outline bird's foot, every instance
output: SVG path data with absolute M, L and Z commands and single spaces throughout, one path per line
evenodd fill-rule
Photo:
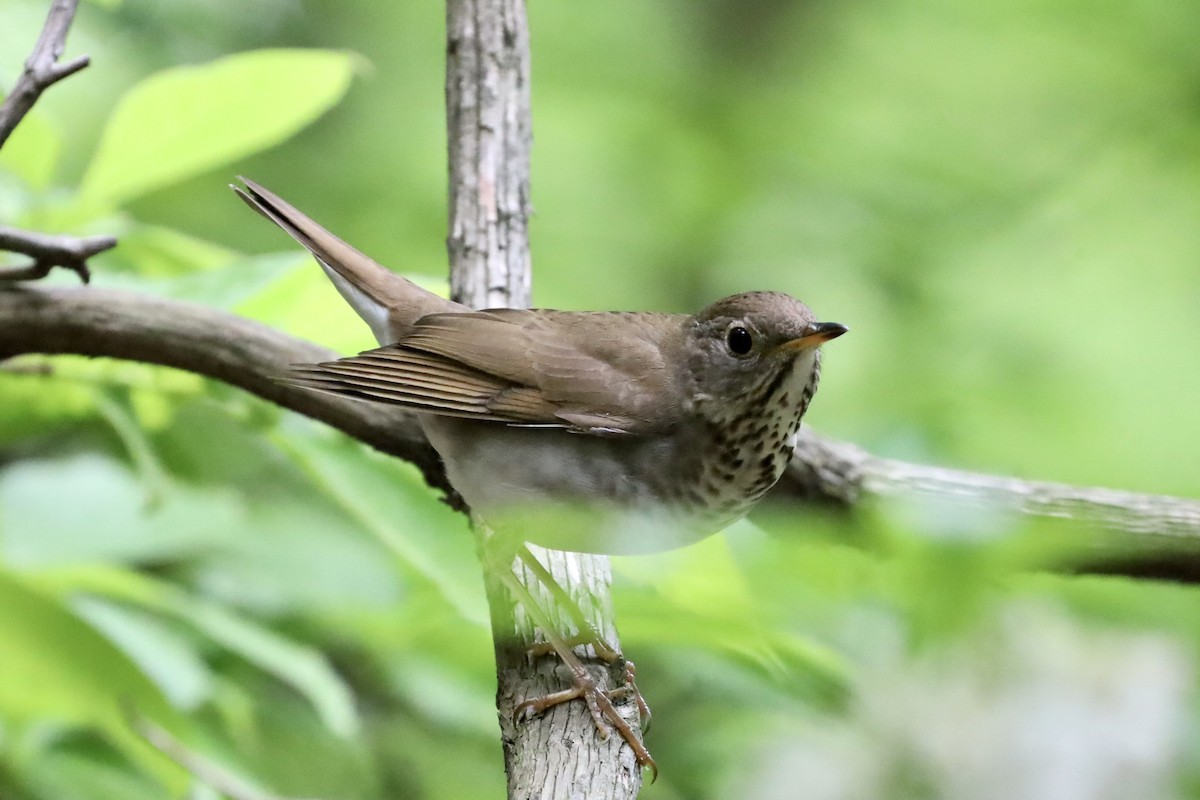
M 652 774 L 652 782 L 657 779 L 658 769 L 655 762 L 637 734 L 618 712 L 613 701 L 634 697 L 643 720 L 649 721 L 650 714 L 649 709 L 633 681 L 635 670 L 631 662 L 625 661 L 626 685 L 613 690 L 601 690 L 589 672 L 581 665 L 570 666 L 574 687 L 521 702 L 514 710 L 514 720 L 519 723 L 537 716 L 562 703 L 580 699 L 585 701 L 601 740 L 606 740 L 614 727 L 630 746 L 640 767 L 649 768 Z
M 616 710 L 613 701 L 634 697 L 644 729 L 650 721 L 650 710 L 634 681 L 636 667 L 611 646 L 585 616 L 577 603 L 558 583 L 527 547 L 522 547 L 517 555 L 574 621 L 580 633 L 573 636 L 565 636 L 558 631 L 559 627 L 515 573 L 507 569 L 497 569 L 496 574 L 503 580 L 549 641 L 543 645 L 536 645 L 529 649 L 530 654 L 555 653 L 571 673 L 574 684 L 572 688 L 520 703 L 514 710 L 514 720 L 519 722 L 541 714 L 559 704 L 577 699 L 585 701 L 601 740 L 606 739 L 614 727 L 632 750 L 639 766 L 652 770 L 652 783 L 658 776 L 657 766 L 638 735 Z M 582 645 L 589 646 L 597 658 L 612 666 L 618 664 L 626 684 L 612 691 L 601 690 L 573 648 Z M 507 558 L 500 562 L 501 566 L 508 563 Z
M 565 639 L 563 643 L 572 648 L 583 646 L 591 646 L 597 657 L 609 665 L 617 664 L 621 666 L 624 678 L 624 686 L 609 692 L 609 700 L 632 698 L 638 707 L 640 726 L 643 733 L 648 732 L 653 716 L 651 710 L 636 683 L 636 665 L 610 646 L 602 639 L 591 634 L 577 634 Z M 528 646 L 525 652 L 534 657 L 540 657 L 557 653 L 554 644 L 547 642 L 538 642 Z

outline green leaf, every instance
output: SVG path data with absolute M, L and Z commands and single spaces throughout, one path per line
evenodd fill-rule
M 160 779 L 177 786 L 182 773 L 133 734 L 126 724 L 123 708 L 174 725 L 178 722 L 155 685 L 115 646 L 56 601 L 0 567 L 0 714 L 14 720 L 47 719 L 100 729 L 131 758 Z
M 310 702 L 326 726 L 338 736 L 350 736 L 358 730 L 359 722 L 352 695 L 348 687 L 317 650 L 294 642 L 233 613 L 218 605 L 193 596 L 170 584 L 152 579 L 130 571 L 96 566 L 58 570 L 46 576 L 62 591 L 84 591 L 142 607 L 186 622 L 213 641 L 292 687 Z
M 114 268 L 127 270 L 140 276 L 165 277 L 184 276 L 225 266 L 240 257 L 238 253 L 216 243 L 198 238 L 174 229 L 146 224 L 137 224 L 120 235 L 120 247 L 112 253 L 112 257 L 106 265 L 106 285 L 114 275 Z
M 12 372 L 0 373 L 0 445 L 7 446 L 12 443 L 66 428 L 95 415 L 94 395 L 91 387 L 80 383 L 60 379 L 52 370 L 63 361 L 70 363 L 68 358 L 57 359 L 53 366 L 45 357 L 31 356 L 11 360 Z
M 119 102 L 103 134 L 100 145 L 81 183 L 82 202 L 119 204 L 280 143 L 317 118 L 345 95 L 353 72 L 353 59 L 349 54 L 326 51 L 261 50 L 228 57 L 203 65 L 168 69 L 147 78 L 132 88 Z
M 310 264 L 306 258 L 295 252 L 255 256 L 234 256 L 220 265 L 208 266 L 197 263 L 187 266 L 182 260 L 167 268 L 177 274 L 160 277 L 150 277 L 144 272 L 105 275 L 105 287 L 139 292 L 235 311 L 243 304 L 255 302 L 259 297 L 270 295 L 276 286 L 288 282 L 295 273 L 306 271 Z M 130 263 L 164 263 L 149 252 L 135 254 Z M 139 240 L 134 246 L 139 248 L 144 242 Z
M 0 166 L 16 174 L 32 189 L 44 189 L 49 185 L 59 160 L 62 142 L 61 132 L 41 115 L 30 113 L 22 121 L 0 152 Z
M 339 736 L 348 737 L 358 732 L 359 722 L 352 692 L 318 650 L 289 640 L 213 604 L 186 597 L 182 592 L 163 592 L 162 608 L 189 622 L 214 641 L 291 686 L 309 701 L 327 728 Z
M 11 769 L 28 794 L 13 794 L 22 800 L 29 798 L 61 800 L 163 800 L 162 787 L 119 760 L 116 754 L 98 742 L 73 742 L 66 746 L 51 740 L 33 749 Z M 0 796 L 9 797 L 0 785 Z
M 116 392 L 99 389 L 95 392 L 96 408 L 100 415 L 109 425 L 124 447 L 126 454 L 137 470 L 151 506 L 158 504 L 168 492 L 170 487 L 170 478 L 164 469 L 148 438 L 147 428 L 141 425 L 131 409 L 129 399 L 118 397 Z
M 185 636 L 178 626 L 164 621 L 156 614 L 96 597 L 79 596 L 72 599 L 71 606 L 76 613 L 118 646 L 159 688 L 175 707 L 192 710 L 211 698 L 214 691 L 214 676 L 195 646 L 194 637 Z
M 7 570 L 0 569 L 0 640 L 3 644 L 3 656 L 0 660 L 0 708 L 8 715 L 20 718 L 45 716 L 75 723 L 113 725 L 120 719 L 119 701 L 126 697 L 145 713 L 160 711 L 166 707 L 162 697 L 154 686 L 116 647 L 53 599 L 28 586 Z
M 141 562 L 177 558 L 219 546 L 245 530 L 244 509 L 234 491 L 170 484 L 155 498 L 122 466 L 106 458 L 88 454 L 65 459 L 18 462 L 0 472 L 0 506 L 5 512 L 0 524 L 0 553 L 9 563 L 29 567 L 82 562 L 93 559 Z M 157 501 L 152 508 L 145 508 L 149 499 Z
M 244 303 L 251 302 L 296 272 L 309 267 L 308 259 L 295 253 L 282 253 L 240 257 L 223 268 L 179 277 L 160 287 L 163 295 L 228 310 L 236 310 Z
M 474 542 L 463 517 L 442 504 L 422 482 L 415 467 L 379 455 L 355 443 L 329 437 L 296 435 L 275 437 L 276 442 L 311 478 L 314 488 L 342 507 L 347 516 L 394 554 L 400 563 L 435 587 L 463 619 L 484 627 L 488 624 Z
M 256 295 L 248 298 L 234 309 L 238 313 L 341 352 L 357 352 L 377 345 L 371 333 L 346 302 L 341 300 L 327 278 L 311 259 L 306 257 L 297 262 L 303 267 L 282 275 Z

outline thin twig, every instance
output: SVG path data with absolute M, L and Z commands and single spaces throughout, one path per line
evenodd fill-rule
M 59 65 L 58 60 L 64 50 L 66 38 L 76 10 L 78 0 L 54 0 L 41 34 L 32 53 L 26 61 L 24 70 L 13 89 L 0 107 L 0 147 L 2 147 L 15 128 L 37 101 L 43 91 L 55 83 L 86 67 L 90 63 L 88 56 L 81 56 Z
M 0 374 L 43 377 L 49 377 L 55 374 L 54 366 L 47 361 L 39 360 L 37 361 L 8 361 L 0 362 Z
M 86 55 L 60 64 L 58 60 L 64 49 L 67 35 L 76 11 L 78 0 L 54 0 L 39 38 L 13 90 L 0 106 L 0 148 L 48 87 L 86 67 L 90 62 Z M 44 278 L 55 266 L 73 270 L 85 284 L 91 279 L 87 262 L 89 258 L 116 245 L 115 236 L 76 237 L 28 232 L 0 226 L 0 249 L 29 256 L 33 260 L 27 264 L 0 269 L 0 282 L 29 281 Z
M 87 260 L 93 256 L 116 246 L 117 238 L 107 235 L 80 237 L 37 233 L 0 226 L 0 250 L 24 254 L 33 259 L 30 264 L 0 269 L 0 282 L 26 281 L 44 278 L 55 266 L 73 270 L 85 284 L 89 282 L 90 276 Z

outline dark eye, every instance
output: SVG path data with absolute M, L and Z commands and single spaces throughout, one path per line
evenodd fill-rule
M 729 329 L 726 335 L 727 346 L 732 353 L 736 355 L 746 355 L 752 350 L 753 344 L 753 340 L 751 335 L 745 328 L 738 326 L 734 326 Z

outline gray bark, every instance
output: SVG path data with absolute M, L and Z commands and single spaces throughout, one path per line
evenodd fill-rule
M 527 234 L 531 124 L 529 85 L 530 56 L 523 0 L 449 0 L 447 7 L 447 106 L 449 169 L 449 249 L 452 298 L 472 307 L 527 307 L 530 302 L 530 258 Z M 524 647 L 537 640 L 533 624 L 495 575 L 485 574 L 495 646 L 498 681 L 497 702 L 510 798 L 529 800 L 576 796 L 610 800 L 636 797 L 642 777 L 629 749 L 615 733 L 602 742 L 583 702 L 559 704 L 540 718 L 517 724 L 512 715 L 519 702 L 568 687 L 568 677 L 553 657 L 529 658 Z M 605 557 L 532 549 L 611 645 L 619 647 L 611 610 L 609 562 Z M 559 622 L 559 631 L 570 632 L 574 627 L 523 568 L 517 573 Z M 608 670 L 597 667 L 593 672 L 602 687 L 614 686 Z M 480 536 L 486 536 L 486 527 L 476 524 Z
M 4 144 L 20 122 L 41 96 L 42 92 L 57 82 L 88 66 L 89 57 L 81 56 L 59 65 L 58 60 L 64 50 L 66 38 L 79 0 L 54 0 L 41 34 L 18 81 L 0 106 L 0 147 Z

